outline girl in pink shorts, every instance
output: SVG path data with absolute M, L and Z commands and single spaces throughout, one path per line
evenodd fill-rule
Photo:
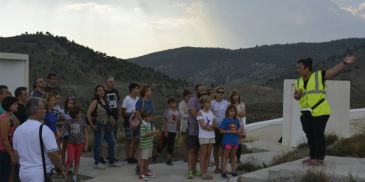
M 239 135 L 242 131 L 241 132 L 240 122 L 238 118 L 237 117 L 237 110 L 235 106 L 233 105 L 229 105 L 225 113 L 226 117 L 222 122 L 220 126 L 220 131 L 223 135 L 222 145 L 224 150 L 223 154 L 222 167 L 222 174 L 221 174 L 223 178 L 228 178 L 226 169 L 227 163 L 227 159 L 230 158 L 232 171 L 232 176 L 234 177 L 238 175 L 236 171 L 236 152 L 238 148 L 239 144 Z

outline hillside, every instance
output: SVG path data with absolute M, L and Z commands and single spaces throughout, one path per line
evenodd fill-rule
M 128 85 L 132 82 L 136 82 L 142 84 L 149 84 L 153 86 L 154 101 L 157 110 L 161 112 L 167 98 L 172 96 L 179 97 L 181 91 L 187 82 L 176 80 L 169 77 L 162 73 L 154 71 L 153 69 L 141 67 L 137 65 L 115 57 L 108 56 L 104 53 L 94 51 L 90 48 L 80 45 L 64 37 L 54 36 L 49 33 L 39 33 L 35 34 L 25 34 L 13 37 L 0 38 L 0 52 L 24 53 L 29 55 L 30 59 L 30 85 L 36 76 L 41 76 L 46 77 L 48 73 L 56 73 L 59 78 L 59 82 L 64 96 L 77 96 L 77 101 L 83 105 L 87 105 L 93 97 L 94 87 L 99 84 L 104 84 L 104 78 L 108 75 L 114 75 L 117 82 L 117 88 L 123 98 L 128 93 Z
M 214 48 L 201 48 L 185 47 L 158 52 L 127 60 L 136 63 L 142 66 L 149 67 L 162 72 L 174 78 L 184 79 L 193 82 L 202 82 L 212 86 L 223 85 L 230 89 L 233 88 L 239 88 L 241 92 L 245 97 L 248 104 L 269 103 L 282 103 L 282 85 L 284 79 L 297 77 L 295 70 L 296 61 L 301 58 L 311 57 L 314 61 L 315 68 L 327 68 L 332 66 L 339 62 L 346 54 L 359 54 L 359 58 L 364 56 L 363 50 L 365 49 L 365 39 L 355 38 L 319 43 L 301 43 L 278 45 L 270 45 L 258 46 L 253 48 L 232 50 L 228 49 Z M 365 88 L 364 81 L 364 71 L 365 73 L 364 61 L 360 61 L 357 65 L 346 69 L 346 73 L 335 79 L 343 79 L 352 81 L 352 91 L 351 104 L 355 106 L 365 106 L 364 95 Z M 358 70 L 353 72 L 350 70 Z

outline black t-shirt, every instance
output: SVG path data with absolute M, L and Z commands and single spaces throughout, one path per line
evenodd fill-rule
M 113 88 L 113 89 L 108 91 L 107 89 L 106 92 L 106 97 L 110 108 L 112 112 L 113 116 L 117 121 L 118 119 L 118 111 L 119 113 L 118 109 L 120 102 L 120 98 L 119 94 L 117 90 Z
M 56 91 L 56 92 L 60 93 L 61 90 L 59 86 L 51 87 L 48 85 L 44 88 L 45 92 L 52 92 Z
M 26 112 L 25 106 L 22 104 L 18 103 L 18 108 L 17 112 L 14 113 L 14 114 L 20 122 L 20 124 L 24 123 L 28 118 L 28 116 Z
M 322 82 L 323 86 L 326 80 L 325 77 L 326 71 L 324 70 L 320 71 L 322 72 Z M 304 88 L 306 89 L 307 88 L 308 80 L 304 80 Z

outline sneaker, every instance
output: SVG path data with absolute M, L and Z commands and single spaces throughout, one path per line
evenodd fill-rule
M 189 171 L 188 174 L 187 179 L 193 179 L 193 175 L 192 171 Z
M 193 175 L 196 176 L 201 176 L 201 172 L 200 171 L 195 169 Z
M 238 173 L 236 172 L 232 172 L 232 176 L 235 177 L 239 176 L 238 175 Z
M 172 166 L 172 164 L 173 166 L 172 161 L 171 162 L 170 160 L 166 162 L 166 164 Z
M 227 173 L 223 173 L 220 175 L 224 178 L 228 178 Z
M 106 162 L 103 157 L 100 157 L 100 163 L 105 164 L 106 164 Z
M 145 176 L 151 178 L 156 178 L 156 177 L 149 169 L 146 174 L 145 172 Z
M 114 158 L 114 162 L 117 163 L 121 162 L 117 159 L 115 158 Z
M 77 178 L 78 177 L 74 176 L 73 175 L 72 182 L 77 182 Z
M 203 175 L 202 174 L 201 179 L 205 180 L 209 180 L 213 179 L 213 176 L 207 175 Z
M 95 169 L 99 169 L 103 170 L 107 168 L 106 167 L 100 163 L 98 165 L 97 163 L 94 167 Z
M 148 179 L 144 176 L 146 175 L 140 175 L 139 178 L 141 181 L 148 181 Z
M 308 158 L 304 160 L 303 159 L 302 164 L 308 164 L 306 163 L 310 162 L 311 158 Z
M 109 167 L 122 167 L 116 163 L 112 163 L 107 166 Z

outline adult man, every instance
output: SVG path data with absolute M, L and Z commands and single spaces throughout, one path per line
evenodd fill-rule
M 302 126 L 307 138 L 310 151 L 309 152 L 309 158 L 303 161 L 304 164 L 313 165 L 318 165 L 322 164 L 325 157 L 326 146 L 324 133 L 327 122 L 330 116 L 330 107 L 326 99 L 326 85 L 325 81 L 332 78 L 345 68 L 346 65 L 355 62 L 355 57 L 351 56 L 347 56 L 342 62 L 331 69 L 324 71 L 320 71 L 314 72 L 312 69 L 312 62 L 311 58 L 298 60 L 297 71 L 301 77 L 297 79 L 295 84 L 296 88 L 294 95 L 294 98 L 299 101 L 299 105 L 301 109 L 302 114 L 300 118 Z
M 61 91 L 60 87 L 58 85 L 57 87 L 57 82 L 58 82 L 56 74 L 52 73 L 50 73 L 49 75 L 48 73 L 47 80 L 47 85 L 44 89 L 45 92 L 55 92 L 60 93 Z
M 202 84 L 197 84 L 195 87 L 195 95 L 189 100 L 188 105 L 189 112 L 188 125 L 187 147 L 188 151 L 188 167 L 189 169 L 187 178 L 192 180 L 193 176 L 200 176 L 200 172 L 196 169 L 197 157 L 198 157 L 199 141 L 198 136 L 199 132 L 199 128 L 197 118 L 197 114 L 201 108 L 201 104 L 200 103 L 199 98 L 205 94 L 205 88 Z
M 45 124 L 44 126 L 42 120 L 44 119 L 46 111 L 45 105 L 45 101 L 38 97 L 32 97 L 27 100 L 25 107 L 27 112 L 29 116 L 29 119 L 17 128 L 14 134 L 13 143 L 14 150 L 16 154 L 19 158 L 20 166 L 20 172 L 19 174 L 21 181 L 34 182 L 40 182 L 45 180 L 44 176 L 42 156 L 39 133 L 41 125 L 43 126 L 41 135 L 42 137 L 44 149 L 43 148 L 44 153 L 46 169 L 46 173 L 50 173 L 54 165 L 60 171 L 64 174 L 62 170 L 62 163 L 60 158 L 58 154 L 58 148 L 54 134 Z
M 38 77 L 34 80 L 33 85 L 33 91 L 31 95 L 31 96 L 36 97 L 43 97 L 44 93 L 45 95 L 45 89 L 44 91 L 45 85 L 45 83 L 43 78 L 42 77 Z
M 25 104 L 29 96 L 29 95 L 28 91 L 26 87 L 18 87 L 15 91 L 15 97 L 17 98 L 18 102 L 18 111 L 14 113 L 16 117 L 17 117 L 21 124 L 25 122 L 28 118 L 28 116 L 25 109 Z
M 1 104 L 4 99 L 8 96 L 12 96 L 11 95 L 10 91 L 9 91 L 7 86 L 5 85 L 0 85 L 0 114 L 4 113 L 5 111 L 2 106 Z
M 140 85 L 139 85 L 135 83 L 131 83 L 129 86 L 129 90 L 130 94 L 125 97 L 122 104 L 122 113 L 124 120 L 124 126 L 126 138 L 125 149 L 125 158 L 126 162 L 131 163 L 135 163 L 138 161 L 135 157 L 136 153 L 139 143 L 139 131 L 138 129 L 132 130 L 130 129 L 129 120 L 129 119 L 134 112 L 136 112 L 136 103 L 139 98 L 138 96 L 140 93 Z
M 115 84 L 115 81 L 113 76 L 108 76 L 105 80 L 105 92 L 107 100 L 109 104 L 109 106 L 112 112 L 113 118 L 114 116 L 115 121 L 118 121 L 121 117 L 120 101 L 120 97 L 118 91 L 114 88 Z M 117 127 L 115 127 L 114 129 L 113 127 L 114 137 L 116 138 Z M 118 124 L 115 125 L 118 126 Z

